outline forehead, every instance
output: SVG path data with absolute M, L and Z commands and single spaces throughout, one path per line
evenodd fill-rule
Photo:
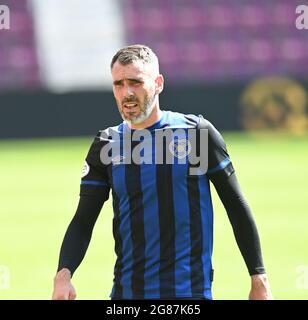
M 153 72 L 151 72 L 151 70 L 150 66 L 145 64 L 144 65 L 142 61 L 135 61 L 129 64 L 125 65 L 120 64 L 117 60 L 113 66 L 113 67 L 111 71 L 113 80 L 117 80 L 136 77 L 141 78 L 151 77 Z

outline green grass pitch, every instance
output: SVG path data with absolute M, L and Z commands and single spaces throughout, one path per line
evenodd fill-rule
M 83 162 L 92 138 L 73 139 L 46 139 L 11 141 L 0 141 L 0 162 L 1 172 L 0 197 L 0 299 L 50 299 L 60 246 L 66 229 L 75 211 L 78 199 L 80 176 Z M 278 299 L 308 299 L 308 294 L 308 194 L 307 190 L 308 172 L 308 136 L 293 136 L 285 134 L 267 134 L 257 135 L 234 133 L 224 135 L 243 191 L 253 211 L 260 234 L 264 258 L 274 297 Z M 104 207 L 95 227 L 91 243 L 85 258 L 73 277 L 78 299 L 109 299 L 113 279 L 114 251 L 114 244 L 112 236 L 112 209 L 110 200 Z M 215 211 L 215 227 L 213 264 L 215 271 L 213 286 L 213 295 L 215 299 L 247 299 L 250 285 L 250 280 L 243 260 L 236 245 L 226 213 L 212 188 Z

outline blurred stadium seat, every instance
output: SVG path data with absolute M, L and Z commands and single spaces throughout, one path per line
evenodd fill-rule
M 9 5 L 11 14 L 11 29 L 8 31 L 2 31 L 0 35 L 0 90 L 13 89 L 31 89 L 40 87 L 40 81 L 37 57 L 37 52 L 34 37 L 34 27 L 30 9 L 26 1 L 6 1 L 6 3 L 1 1 L 1 4 L 5 4 Z

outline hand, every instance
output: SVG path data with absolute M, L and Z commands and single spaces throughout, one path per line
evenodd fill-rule
M 54 279 L 54 290 L 52 296 L 52 300 L 74 300 L 76 297 L 76 293 L 74 288 L 72 284 L 71 283 L 71 274 L 69 270 L 65 268 L 62 268 L 57 274 Z
M 249 300 L 271 300 L 273 299 L 267 276 L 266 274 L 259 274 L 251 276 L 251 289 L 249 295 Z

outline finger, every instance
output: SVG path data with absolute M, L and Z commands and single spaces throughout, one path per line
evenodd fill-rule
M 74 292 L 70 292 L 69 296 L 69 300 L 75 300 L 76 298 L 76 293 Z

